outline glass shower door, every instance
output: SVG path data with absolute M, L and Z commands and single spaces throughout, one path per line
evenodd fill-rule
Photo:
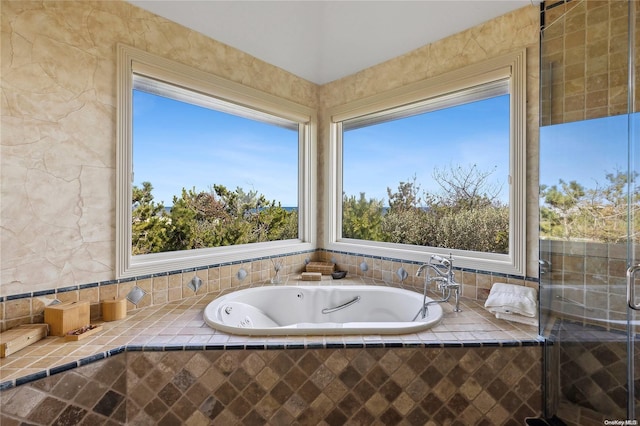
M 605 418 L 627 419 L 627 326 L 626 285 L 628 235 L 627 171 L 619 165 L 627 163 L 627 116 L 616 116 L 552 125 L 541 128 L 540 144 L 541 220 L 541 258 L 540 299 L 543 310 L 543 335 L 551 341 L 546 362 L 554 361 L 553 372 L 548 378 L 549 385 L 556 387 L 557 413 L 568 424 L 577 416 L 583 420 L 573 423 L 579 425 L 599 414 Z
M 627 268 L 640 264 L 640 215 L 638 208 L 640 193 L 640 143 L 637 130 L 640 124 L 636 111 L 636 71 L 637 7 L 635 1 L 598 1 L 545 1 L 541 8 L 540 97 L 540 286 L 541 332 L 548 340 L 545 355 L 546 416 L 555 415 L 568 424 L 597 424 L 609 420 L 634 421 L 640 412 L 638 380 L 640 373 L 638 339 L 640 313 L 628 307 L 627 292 Z M 640 302 L 640 270 L 632 281 L 637 296 L 635 303 Z

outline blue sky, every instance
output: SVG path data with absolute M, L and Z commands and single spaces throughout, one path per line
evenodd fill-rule
M 628 119 L 626 114 L 610 117 L 543 127 L 540 130 L 540 184 L 549 186 L 557 185 L 560 178 L 567 182 L 574 180 L 588 189 L 593 189 L 597 185 L 604 186 L 608 183 L 605 178 L 606 174 L 627 169 L 627 145 Z
M 508 94 L 488 99 L 385 123 L 348 131 L 344 134 L 344 193 L 357 196 L 364 190 L 366 198 L 387 199 L 387 186 L 396 191 L 399 183 L 410 181 L 415 176 L 423 191 L 439 193 L 440 188 L 432 177 L 434 167 L 444 172 L 459 166 L 466 168 L 475 164 L 478 170 L 484 172 L 493 171 L 488 182 L 502 188 L 499 198 L 503 201 L 508 202 L 509 144 L 509 99 Z
M 215 184 L 223 184 L 230 190 L 240 187 L 246 192 L 254 190 L 272 200 L 280 201 L 283 206 L 297 206 L 297 151 L 298 137 L 295 131 L 176 101 L 136 90 L 134 94 L 134 124 L 133 135 L 134 185 L 140 186 L 143 181 L 152 182 L 154 198 L 157 202 L 163 201 L 166 207 L 172 205 L 173 195 L 180 196 L 183 187 L 190 189 L 194 186 L 197 191 L 207 191 Z
M 155 200 L 170 206 L 174 195 L 179 196 L 183 187 L 206 191 L 214 184 L 221 184 L 232 190 L 239 186 L 246 191 L 255 190 L 272 200 L 280 201 L 283 206 L 297 206 L 297 135 L 295 131 L 211 110 L 134 90 L 134 186 L 148 180 L 153 184 Z M 459 166 L 466 167 L 474 164 L 482 171 L 493 171 L 490 182 L 502 186 L 501 200 L 508 201 L 508 119 L 508 95 L 350 131 L 344 135 L 344 193 L 357 196 L 365 191 L 366 197 L 387 200 L 387 187 L 396 190 L 399 183 L 409 181 L 415 176 L 422 189 L 433 192 L 440 190 L 432 178 L 434 168 L 445 170 Z M 541 146 L 540 183 L 548 185 L 557 184 L 559 179 L 577 181 L 587 188 L 605 184 L 605 174 L 626 168 L 627 116 L 616 116 L 609 118 L 585 121 L 541 128 Z
M 246 191 L 255 190 L 272 200 L 280 201 L 283 206 L 297 206 L 297 132 L 157 96 L 136 90 L 134 94 L 134 186 L 146 181 L 153 183 L 155 200 L 170 207 L 174 194 L 179 196 L 183 187 L 206 191 L 214 184 L 221 184 L 232 190 L 239 186 Z M 408 181 L 415 176 L 422 189 L 433 192 L 440 191 L 431 176 L 435 166 L 444 171 L 452 167 L 476 165 L 480 171 L 492 171 L 491 182 L 502 187 L 501 200 L 508 201 L 508 95 L 496 98 L 389 122 L 347 132 L 344 139 L 344 190 L 346 194 L 358 196 L 363 191 L 370 198 L 387 200 L 387 186 L 396 190 L 399 183 Z

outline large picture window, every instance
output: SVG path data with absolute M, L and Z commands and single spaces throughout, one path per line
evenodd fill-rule
M 132 255 L 215 247 L 298 238 L 298 123 L 243 108 L 158 81 L 134 75 L 133 115 Z
M 121 111 L 119 125 L 118 241 L 119 276 L 130 276 L 245 259 L 279 254 L 312 247 L 312 138 L 313 114 L 311 110 L 275 97 L 130 48 L 121 46 L 121 84 L 119 90 Z
M 383 256 L 424 260 L 426 252 L 455 256 L 458 266 L 500 272 L 524 274 L 524 226 L 525 136 L 523 54 L 504 57 L 497 61 L 474 66 L 437 78 L 336 108 L 332 113 L 333 136 L 334 192 L 330 195 L 336 217 L 327 232 L 331 239 L 327 243 L 329 247 Z
M 494 253 L 508 253 L 509 215 L 509 127 L 510 123 L 508 85 L 505 80 L 494 84 L 472 88 L 448 102 L 439 99 L 428 102 L 420 108 L 403 109 L 367 120 L 357 119 L 345 121 L 342 126 L 343 166 L 342 237 L 347 238 Z

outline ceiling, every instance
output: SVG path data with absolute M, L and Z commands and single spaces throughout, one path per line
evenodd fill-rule
M 516 9 L 533 4 L 534 0 L 424 0 L 402 1 L 395 0 L 379 1 L 307 1 L 237 0 L 231 1 L 209 0 L 128 0 L 132 4 L 206 35 L 317 84 L 324 84 L 393 58 Z

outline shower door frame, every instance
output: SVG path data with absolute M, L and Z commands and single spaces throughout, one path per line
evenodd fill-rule
M 640 323 L 640 305 L 633 296 L 635 292 L 635 281 L 631 272 L 640 267 L 636 244 L 634 244 L 634 236 L 640 229 L 635 229 L 635 210 L 632 205 L 635 201 L 633 197 L 635 184 L 635 173 L 640 173 L 640 159 L 636 159 L 640 145 L 636 134 L 635 123 L 636 113 L 635 96 L 636 85 L 635 60 L 636 16 L 637 10 L 636 1 L 628 1 L 628 44 L 628 154 L 629 162 L 628 169 L 629 177 L 628 200 L 629 210 L 628 214 L 629 232 L 628 252 L 630 265 L 627 276 L 627 364 L 627 418 L 635 420 L 640 407 L 640 401 L 636 400 L 635 389 L 635 372 L 637 348 L 636 349 L 638 335 L 636 329 Z M 635 267 L 631 265 L 639 265 Z

